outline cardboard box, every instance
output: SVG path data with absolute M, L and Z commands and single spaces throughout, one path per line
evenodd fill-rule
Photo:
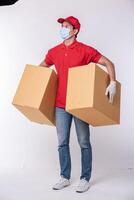
M 106 125 L 119 124 L 120 122 L 120 99 L 121 89 L 121 85 L 117 80 L 117 88 L 113 103 L 109 103 L 109 98 L 105 94 L 106 87 L 107 87 L 110 82 L 110 78 L 108 73 L 94 63 L 90 63 L 90 64 L 82 66 L 78 66 L 71 68 L 69 68 L 68 75 L 67 95 L 66 96 L 66 111 L 72 114 L 82 120 L 92 125 L 93 126 L 102 126 Z
M 55 126 L 55 120 L 54 111 L 55 107 L 54 106 L 57 87 L 57 75 L 54 70 L 46 67 L 41 66 L 27 65 L 26 65 L 21 79 L 12 103 L 17 109 L 33 122 Z

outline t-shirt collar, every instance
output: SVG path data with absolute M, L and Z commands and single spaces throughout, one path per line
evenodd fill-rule
M 73 41 L 74 42 L 67 46 L 64 44 L 64 40 L 61 44 L 61 48 L 66 48 L 66 47 L 70 48 L 74 48 L 78 43 L 77 39 L 76 39 Z

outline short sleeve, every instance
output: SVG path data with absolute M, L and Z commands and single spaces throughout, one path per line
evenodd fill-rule
M 87 63 L 93 62 L 96 63 L 98 62 L 102 55 L 98 50 L 90 46 L 89 45 L 86 49 L 86 59 Z
M 52 54 L 50 50 L 49 49 L 45 57 L 44 61 L 45 61 L 47 65 L 53 65 L 54 63 L 53 64 L 53 59 Z

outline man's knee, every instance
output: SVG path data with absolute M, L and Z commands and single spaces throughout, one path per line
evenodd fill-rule
M 91 146 L 90 142 L 88 141 L 84 141 L 80 140 L 78 141 L 79 143 L 80 148 L 90 148 Z
M 65 140 L 61 140 L 63 141 L 59 141 L 58 146 L 58 148 L 68 147 L 69 145 L 69 141 Z

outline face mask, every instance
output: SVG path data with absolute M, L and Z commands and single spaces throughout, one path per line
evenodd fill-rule
M 60 31 L 60 35 L 62 39 L 69 39 L 67 38 L 71 37 L 69 33 L 70 31 L 70 29 L 65 27 L 62 27 Z

